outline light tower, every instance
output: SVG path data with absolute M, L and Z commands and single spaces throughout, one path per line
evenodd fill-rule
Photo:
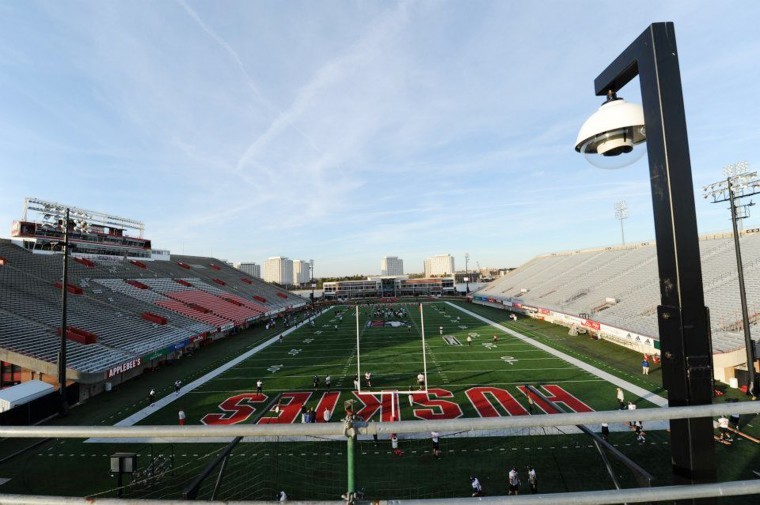
M 622 241 L 622 245 L 625 245 L 625 241 L 623 221 L 629 217 L 629 213 L 628 208 L 626 201 L 619 201 L 614 204 L 615 214 L 615 218 L 620 221 L 621 233 Z
M 739 237 L 739 230 L 741 226 L 741 220 L 749 217 L 749 207 L 755 203 L 737 205 L 736 200 L 760 193 L 760 180 L 757 176 L 757 172 L 749 172 L 749 164 L 745 161 L 725 166 L 723 171 L 726 179 L 703 187 L 704 198 L 712 197 L 714 203 L 729 201 L 731 214 L 738 278 L 742 316 L 742 323 L 746 349 L 748 376 L 747 393 L 754 398 L 757 394 L 757 386 L 754 366 L 756 358 L 754 354 L 754 345 L 751 336 L 743 269 Z
M 310 258 L 309 262 L 310 266 L 311 288 L 311 301 L 312 305 L 314 304 L 315 300 L 314 296 L 314 292 L 316 287 L 316 284 L 314 276 L 314 260 Z
M 469 294 L 470 290 L 469 289 L 469 271 L 468 269 L 469 253 L 465 252 L 465 260 L 466 268 L 465 275 L 464 279 L 466 284 L 466 294 Z

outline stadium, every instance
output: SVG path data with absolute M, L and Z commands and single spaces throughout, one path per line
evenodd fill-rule
M 709 166 L 755 137 L 751 100 L 723 115 L 707 106 L 720 101 L 715 87 L 693 85 L 719 74 L 721 87 L 739 89 L 727 69 L 755 64 L 752 38 L 728 59 L 714 52 L 703 25 L 726 16 L 738 24 L 713 33 L 740 37 L 753 6 L 718 14 L 698 7 L 666 6 L 682 18 L 692 41 L 682 78 L 673 22 L 653 22 L 619 53 L 619 34 L 655 13 L 653 4 L 621 16 L 617 6 L 599 6 L 582 19 L 575 6 L 553 5 L 550 13 L 513 4 L 468 5 L 428 2 L 292 3 L 244 2 L 224 6 L 186 0 L 150 4 L 82 2 L 74 14 L 58 2 L 5 6 L 5 36 L 20 42 L 2 49 L 3 159 L 7 198 L 0 198 L 0 217 L 19 194 L 55 195 L 26 198 L 7 238 L 0 238 L 0 503 L 37 505 L 225 503 L 378 504 L 552 503 L 556 505 L 654 503 L 755 505 L 760 494 L 760 348 L 760 229 L 747 225 L 760 180 L 745 161 L 724 167 L 724 179 L 701 188 L 720 208 L 696 204 L 696 181 L 713 177 L 691 163 L 683 92 L 706 112 L 692 121 L 694 159 Z M 642 211 L 627 245 L 623 226 L 628 204 L 615 203 L 622 245 L 600 231 L 599 209 L 615 196 L 630 197 Z M 503 264 L 475 287 L 468 262 L 457 271 L 449 247 Z M 317 280 L 313 261 L 269 257 L 262 279 L 256 263 L 229 263 L 230 253 L 247 259 L 294 250 L 299 257 L 329 258 L 328 271 Z M 557 100 L 577 96 L 580 81 L 598 108 L 577 130 L 578 107 Z M 609 171 L 600 183 L 597 169 L 635 165 L 645 155 L 649 178 Z M 344 275 L 382 253 L 381 275 Z M 698 232 L 730 218 L 731 231 Z M 296 282 L 269 277 L 270 262 Z M 431 252 L 420 275 L 408 264 Z M 599 73 L 595 54 L 611 62 Z M 580 36 L 567 37 L 574 16 Z
M 354 484 L 357 497 L 393 499 L 449 499 L 470 494 L 467 474 L 476 474 L 485 494 L 503 495 L 502 467 L 515 468 L 528 489 L 528 466 L 539 472 L 542 494 L 668 484 L 669 435 L 664 420 L 647 421 L 644 439 L 627 422 L 607 423 L 609 434 L 599 442 L 600 425 L 540 426 L 537 421 L 520 427 L 439 429 L 437 449 L 430 445 L 430 432 L 413 426 L 429 421 L 455 422 L 611 411 L 619 407 L 617 391 L 642 410 L 667 406 L 659 363 L 661 351 L 654 315 L 657 284 L 652 243 L 541 255 L 467 297 L 440 298 L 441 293 L 391 298 L 360 291 L 344 302 L 307 300 L 243 273 L 218 259 L 153 252 L 138 221 L 28 197 L 11 239 L 1 242 L 3 384 L 42 382 L 57 388 L 63 293 L 67 293 L 66 387 L 0 413 L 3 425 L 87 424 L 82 438 L 6 439 L 2 469 L 8 477 L 4 492 L 138 499 L 270 500 L 283 490 L 291 500 L 335 500 Z M 711 308 L 717 401 L 741 399 L 741 390 L 727 386 L 740 380 L 743 350 L 736 310 L 737 276 L 718 258 L 733 246 L 729 235 L 701 238 L 706 298 Z M 757 430 L 749 416 L 738 416 L 741 434 L 731 446 L 719 444 L 717 457 L 739 458 L 739 463 L 722 466 L 720 481 L 749 479 L 758 465 Z M 749 307 L 758 307 L 758 232 L 744 232 Z M 175 430 L 180 410 L 183 430 L 236 426 L 263 429 L 252 436 L 187 435 Z M 345 416 L 360 418 L 368 431 L 348 450 L 342 433 Z M 106 426 L 170 430 L 114 439 L 96 432 Z M 277 431 L 280 426 L 290 429 L 332 428 L 318 434 Z M 641 355 L 652 357 L 651 374 L 640 375 Z M 62 397 L 71 408 L 68 416 L 57 418 Z M 346 472 L 346 453 L 351 450 L 355 470 Z M 438 481 L 437 486 L 418 486 L 418 478 Z M 412 425 L 397 434 L 393 423 Z M 609 444 L 610 459 L 596 444 Z M 69 265 L 62 279 L 62 258 Z M 55 468 L 56 479 L 43 478 Z

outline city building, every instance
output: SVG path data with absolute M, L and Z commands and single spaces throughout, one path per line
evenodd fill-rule
M 233 266 L 243 272 L 253 277 L 261 278 L 261 266 L 256 263 L 238 263 Z
M 293 285 L 293 261 L 285 257 L 269 257 L 264 264 L 264 272 L 263 279 L 267 282 L 273 282 L 282 285 Z
M 426 278 L 437 276 L 447 276 L 455 273 L 454 262 L 454 258 L 448 254 L 438 255 L 425 259 L 424 268 L 424 274 Z
M 420 279 L 410 279 L 406 276 L 377 276 L 362 280 L 352 280 L 325 282 L 323 286 L 325 299 L 341 299 L 375 297 L 416 296 L 424 295 L 429 296 L 454 295 L 456 291 L 453 277 L 443 277 Z
M 404 274 L 403 269 L 403 259 L 394 256 L 392 257 L 386 257 L 382 258 L 381 263 L 381 276 L 396 276 Z
M 293 260 L 293 282 L 298 285 L 304 285 L 309 283 L 311 279 L 310 265 L 310 261 L 298 260 Z

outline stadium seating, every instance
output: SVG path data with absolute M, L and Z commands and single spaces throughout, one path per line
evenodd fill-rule
M 104 371 L 135 358 L 160 355 L 175 347 L 180 348 L 197 337 L 227 330 L 276 313 L 286 308 L 306 305 L 306 300 L 244 274 L 228 265 L 211 258 L 181 256 L 168 261 L 132 261 L 119 257 L 69 260 L 67 326 L 83 331 L 74 338 L 95 343 L 84 344 L 70 340 L 68 367 L 76 374 L 91 374 L 102 379 Z M 0 270 L 0 349 L 11 353 L 22 366 L 32 369 L 49 369 L 49 364 L 57 362 L 61 316 L 62 255 L 58 254 L 34 254 L 6 240 L 0 240 L 0 256 L 3 260 Z M 266 303 L 255 301 L 254 296 L 266 298 Z M 143 317 L 147 313 L 154 317 Z
M 658 336 L 656 309 L 660 299 L 656 252 L 654 242 L 596 249 L 551 254 L 534 258 L 502 278 L 486 286 L 475 294 L 502 300 L 520 301 L 524 304 L 574 315 L 585 313 L 595 320 L 619 328 L 650 336 Z M 732 234 L 719 234 L 700 238 L 700 249 L 706 305 L 710 308 L 714 352 L 726 352 L 744 347 L 737 271 Z M 742 253 L 749 312 L 752 317 L 751 330 L 755 339 L 760 335 L 760 326 L 758 322 L 760 310 L 760 232 L 745 233 L 741 238 Z M 615 303 L 607 303 L 606 299 L 615 299 Z

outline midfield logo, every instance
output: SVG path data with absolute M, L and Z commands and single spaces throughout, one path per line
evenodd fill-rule
M 266 414 L 258 420 L 258 424 L 287 424 L 298 422 L 300 412 L 305 405 L 313 406 L 316 402 L 317 422 L 323 422 L 323 410 L 329 409 L 334 420 L 342 416 L 342 411 L 336 412 L 341 396 L 350 398 L 355 401 L 355 413 L 366 420 L 392 421 L 392 411 L 397 414 L 396 420 L 400 420 L 401 405 L 396 396 L 394 406 L 391 394 L 360 394 L 355 391 L 349 393 L 296 391 L 281 393 L 278 412 L 273 405 Z M 527 403 L 528 389 L 524 386 L 518 386 L 512 391 L 492 386 L 478 386 L 464 390 L 464 396 L 480 417 L 492 417 L 533 415 L 522 405 Z M 427 393 L 411 393 L 412 417 L 423 420 L 454 419 L 463 417 L 463 411 L 451 391 L 440 388 L 430 388 Z M 249 392 L 230 397 L 219 404 L 220 413 L 209 413 L 200 420 L 207 425 L 228 425 L 244 422 L 267 403 L 268 396 Z M 593 409 L 558 385 L 543 385 L 538 387 L 551 402 L 564 406 L 567 410 L 575 412 L 593 412 Z M 559 412 L 544 400 L 533 396 L 536 413 L 555 414 Z M 523 398 L 522 404 L 517 398 Z

